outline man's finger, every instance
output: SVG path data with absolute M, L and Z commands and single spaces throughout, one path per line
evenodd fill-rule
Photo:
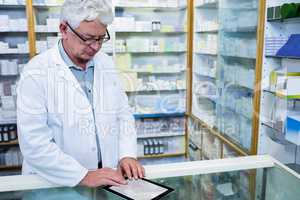
M 139 175 L 138 176 L 138 171 L 137 167 L 138 167 L 136 162 L 132 162 L 130 165 L 130 168 L 132 172 L 133 177 L 136 179 L 138 179 Z
M 123 164 L 122 167 L 125 172 L 125 173 L 129 179 L 132 179 L 132 175 L 131 170 L 128 164 Z
M 137 166 L 139 177 L 139 178 L 143 178 L 144 177 L 144 173 L 143 166 L 139 164 Z

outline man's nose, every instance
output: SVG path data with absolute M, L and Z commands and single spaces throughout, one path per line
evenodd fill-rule
M 89 46 L 94 50 L 96 50 L 96 51 L 100 49 L 102 45 L 103 44 L 97 41 L 93 43 Z

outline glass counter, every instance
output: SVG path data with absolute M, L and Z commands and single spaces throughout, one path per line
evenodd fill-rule
M 297 199 L 300 195 L 300 175 L 291 170 L 269 156 L 253 156 L 249 157 L 245 157 L 203 161 L 146 166 L 146 173 L 148 178 L 162 184 L 173 188 L 175 191 L 161 199 L 183 199 L 196 200 L 203 199 L 207 200 L 214 199 L 255 199 L 259 200 L 268 199 L 276 200 L 283 199 L 287 200 Z M 66 187 L 61 187 L 51 184 L 39 177 L 34 175 L 28 176 L 20 176 L 0 177 L 0 199 L 48 199 L 81 200 L 104 199 L 122 199 L 119 197 L 101 188 L 94 188 L 76 187 L 72 188 Z M 253 184 L 249 184 L 247 180 L 250 176 L 255 177 Z

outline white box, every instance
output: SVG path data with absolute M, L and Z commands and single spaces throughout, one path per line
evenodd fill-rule
M 17 20 L 20 32 L 21 31 L 27 31 L 28 30 L 27 19 L 23 18 L 21 18 Z
M 3 83 L 0 83 L 0 99 L 2 95 L 3 97 L 4 95 L 4 88 Z
M 28 42 L 21 44 L 17 44 L 18 50 L 17 48 L 18 53 L 28 53 L 29 51 L 29 49 Z
M 4 27 L 6 30 L 9 25 L 9 16 L 7 15 L 0 15 L 0 26 L 2 31 Z
M 45 25 L 37 25 L 35 26 L 36 32 L 47 32 L 48 31 L 48 27 Z
M 114 28 L 116 32 L 121 31 L 134 31 L 135 29 L 135 18 L 133 17 L 115 17 L 113 23 L 113 28 Z
M 46 21 L 47 26 L 47 30 L 51 32 L 59 32 L 59 29 L 60 19 L 54 18 L 48 18 Z
M 151 32 L 152 30 L 152 22 L 148 21 L 136 21 L 135 24 L 135 29 L 136 31 L 140 31 Z
M 15 59 L 14 61 L 2 60 L 1 62 L 0 60 L 1 66 L 0 74 L 3 75 L 17 75 L 18 73 L 18 67 L 17 62 Z
M 16 108 L 16 106 L 14 96 L 1 96 L 1 98 L 2 106 L 3 110 L 15 110 Z
M 13 5 L 18 5 L 18 1 L 16 0 L 4 0 L 4 4 Z

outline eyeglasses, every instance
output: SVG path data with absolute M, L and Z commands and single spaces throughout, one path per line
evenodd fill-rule
M 90 38 L 89 39 L 85 38 L 77 32 L 67 23 L 66 23 L 67 25 L 76 36 L 82 40 L 85 45 L 89 45 L 88 46 L 93 44 L 97 42 L 99 44 L 105 43 L 106 42 L 110 40 L 110 36 L 108 31 L 106 28 L 106 35 L 103 37 L 99 37 L 98 39 L 94 39 Z

